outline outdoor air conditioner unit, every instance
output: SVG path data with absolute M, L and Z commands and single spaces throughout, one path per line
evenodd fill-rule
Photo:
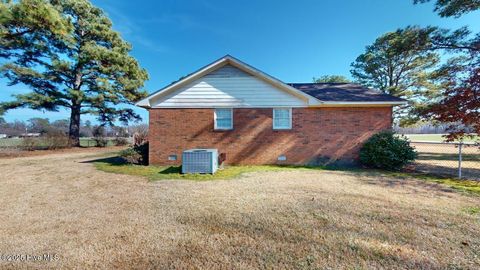
M 182 155 L 182 173 L 186 174 L 187 173 L 210 173 L 212 174 L 216 172 L 218 168 L 218 153 L 217 149 L 192 149 L 188 150 L 185 150 Z

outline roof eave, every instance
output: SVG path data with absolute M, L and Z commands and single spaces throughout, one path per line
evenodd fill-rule
M 135 107 L 136 106 L 144 108 L 151 108 L 151 106 L 149 100 L 145 98 L 146 99 L 143 99 L 135 103 Z
M 357 101 L 321 101 L 323 102 L 317 106 L 339 105 L 390 105 L 392 106 L 405 105 L 409 103 L 406 101 L 367 101 L 363 102 Z

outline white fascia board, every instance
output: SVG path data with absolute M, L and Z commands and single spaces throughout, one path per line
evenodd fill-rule
M 136 103 L 135 102 L 135 106 L 146 108 L 147 108 L 151 107 L 149 101 L 149 99 L 145 98 L 141 100 Z
M 324 105 L 405 105 L 409 103 L 406 101 L 384 101 L 364 102 L 360 102 L 340 101 L 336 102 L 330 101 L 325 101 L 319 106 Z
M 157 109 L 166 108 L 183 108 L 187 109 L 194 108 L 226 108 L 241 109 L 245 109 L 249 108 L 253 109 L 258 108 L 305 108 L 312 107 L 312 106 L 303 105 L 305 106 L 294 105 L 290 105 L 270 106 L 272 105 L 264 106 L 257 106 L 259 105 L 252 106 L 244 105 L 240 106 L 230 105 L 219 105 L 184 105 L 180 106 L 176 105 L 166 106 L 152 106 L 151 108 Z

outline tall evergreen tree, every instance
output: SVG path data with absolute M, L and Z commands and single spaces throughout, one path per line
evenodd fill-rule
M 131 104 L 146 96 L 146 91 L 140 89 L 148 78 L 148 74 L 130 54 L 131 45 L 122 39 L 119 33 L 112 29 L 112 23 L 102 10 L 94 6 L 87 0 L 22 0 L 18 1 L 0 0 L 0 57 L 6 59 L 0 69 L 0 74 L 9 80 L 10 86 L 21 83 L 30 87 L 31 93 L 15 95 L 15 101 L 2 103 L 1 109 L 5 110 L 23 107 L 56 111 L 62 107 L 70 110 L 70 119 L 69 134 L 72 145 L 79 146 L 80 118 L 82 114 L 93 114 L 98 116 L 99 121 L 105 124 L 112 124 L 118 120 L 124 122 L 141 119 L 133 110 L 119 104 Z
M 408 27 L 403 29 L 399 29 L 393 32 L 386 33 L 378 38 L 370 45 L 366 47 L 366 51 L 358 57 L 352 64 L 351 75 L 360 83 L 367 86 L 378 89 L 386 93 L 409 100 L 410 104 L 395 111 L 395 117 L 397 120 L 401 117 L 402 123 L 409 123 L 412 119 L 412 113 L 415 107 L 419 106 L 433 97 L 438 95 L 438 87 L 434 84 L 434 80 L 436 73 L 432 70 L 438 65 L 440 58 L 436 52 L 425 50 L 430 45 L 429 40 L 430 34 L 437 28 L 428 28 L 424 29 L 417 27 Z

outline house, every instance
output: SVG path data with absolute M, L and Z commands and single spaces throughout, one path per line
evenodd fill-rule
M 18 136 L 22 138 L 35 137 L 40 137 L 41 135 L 41 133 L 23 133 Z
M 361 145 L 373 134 L 392 128 L 392 107 L 407 103 L 402 99 L 354 84 L 346 83 L 285 83 L 231 56 L 227 55 L 165 87 L 135 104 L 149 110 L 149 159 L 151 164 L 173 165 L 181 164 L 182 151 L 194 148 L 217 148 L 226 164 L 319 164 L 331 162 L 352 163 L 356 161 Z

